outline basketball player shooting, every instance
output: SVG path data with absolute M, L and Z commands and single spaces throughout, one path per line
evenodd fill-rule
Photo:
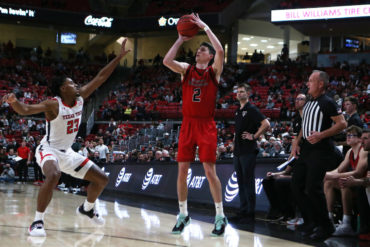
M 94 207 L 95 201 L 101 193 L 108 182 L 108 178 L 97 165 L 88 159 L 72 150 L 71 146 L 77 134 L 81 120 L 84 100 L 88 97 L 101 85 L 107 80 L 121 60 L 129 51 L 125 47 L 127 39 L 122 42 L 120 53 L 98 73 L 94 79 L 79 89 L 72 79 L 63 76 L 54 78 L 50 88 L 55 97 L 44 101 L 38 104 L 28 105 L 20 102 L 13 93 L 5 95 L 2 100 L 8 103 L 19 115 L 28 115 L 44 113 L 46 118 L 46 133 L 36 150 L 36 160 L 46 178 L 39 191 L 37 202 L 37 209 L 34 221 L 29 228 L 29 235 L 42 237 L 47 235 L 44 228 L 44 217 L 45 211 L 52 197 L 53 191 L 58 182 L 62 172 L 66 173 L 74 177 L 90 181 L 87 191 L 87 198 L 83 204 L 77 208 L 76 212 L 81 215 L 87 216 L 93 222 L 98 225 L 102 225 L 106 222 L 96 211 Z
M 178 50 L 183 43 L 191 38 L 179 34 L 178 38 L 166 55 L 163 61 L 164 65 L 174 72 L 181 74 L 182 84 L 183 118 L 179 139 L 178 148 L 178 156 L 177 160 L 179 164 L 178 168 L 177 191 L 180 211 L 176 225 L 172 229 L 172 234 L 179 234 L 183 231 L 184 227 L 190 223 L 190 219 L 187 208 L 187 196 L 188 192 L 186 183 L 190 162 L 194 161 L 196 149 L 197 145 L 199 149 L 199 157 L 203 165 L 210 189 L 216 207 L 215 226 L 211 235 L 218 236 L 222 236 L 228 223 L 223 211 L 221 183 L 216 173 L 215 162 L 216 162 L 217 132 L 216 126 L 214 121 L 216 97 L 221 74 L 223 69 L 224 51 L 221 44 L 215 35 L 207 25 L 199 18 L 198 14 L 192 14 L 190 22 L 196 25 L 205 31 L 212 44 L 205 42 L 201 44 L 196 53 L 196 65 L 189 65 L 188 63 L 176 61 L 175 57 Z

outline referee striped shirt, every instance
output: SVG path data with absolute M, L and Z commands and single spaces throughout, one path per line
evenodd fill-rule
M 342 114 L 340 107 L 338 107 L 334 100 L 326 95 L 322 95 L 317 98 L 309 100 L 305 105 L 303 109 L 302 126 L 302 130 L 303 138 L 306 139 L 310 136 L 312 131 L 321 132 L 331 127 L 333 123 L 331 117 L 337 116 Z M 326 140 L 324 138 L 321 142 Z

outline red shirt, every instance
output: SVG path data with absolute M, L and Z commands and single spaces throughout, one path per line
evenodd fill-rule
M 209 66 L 205 69 L 197 69 L 194 65 L 190 65 L 187 70 L 183 79 L 182 83 L 183 117 L 198 118 L 214 118 L 215 112 L 217 91 L 218 89 L 218 83 L 215 76 L 212 66 Z
M 19 157 L 21 157 L 23 159 L 28 159 L 29 153 L 30 153 L 30 149 L 26 146 L 24 147 L 19 147 L 17 151 Z

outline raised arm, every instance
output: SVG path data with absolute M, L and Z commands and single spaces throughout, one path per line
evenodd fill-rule
M 119 63 L 120 61 L 130 50 L 126 50 L 125 44 L 126 46 L 127 39 L 124 39 L 122 43 L 121 48 L 120 54 L 119 54 L 109 63 L 102 69 L 99 72 L 89 83 L 80 88 L 79 93 L 84 99 L 85 99 L 90 96 L 93 92 L 107 80 Z
M 58 102 L 54 100 L 46 100 L 40 103 L 31 105 L 25 104 L 19 101 L 13 93 L 3 95 L 2 102 L 6 102 L 20 115 L 29 115 L 41 113 L 45 113 L 47 119 L 53 119 L 53 116 L 57 116 L 58 112 Z
M 179 73 L 183 76 L 185 73 L 189 65 L 188 63 L 176 61 L 175 58 L 179 48 L 180 48 L 184 41 L 190 40 L 191 38 L 183 36 L 181 36 L 180 33 L 178 38 L 170 49 L 165 56 L 163 60 L 163 64 L 174 72 Z
M 200 19 L 198 14 L 192 14 L 193 18 L 193 23 L 197 24 L 199 28 L 203 29 L 206 33 L 210 41 L 216 52 L 214 59 L 214 62 L 212 66 L 214 71 L 216 75 L 216 79 L 219 81 L 221 74 L 223 70 L 224 54 L 224 50 L 220 42 L 216 36 L 208 26 Z

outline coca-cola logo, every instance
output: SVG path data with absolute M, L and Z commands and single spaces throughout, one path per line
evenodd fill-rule
M 111 28 L 114 18 L 104 17 L 99 18 L 95 18 L 91 15 L 90 15 L 86 17 L 84 21 L 85 25 L 89 25 L 98 27 L 102 27 Z

